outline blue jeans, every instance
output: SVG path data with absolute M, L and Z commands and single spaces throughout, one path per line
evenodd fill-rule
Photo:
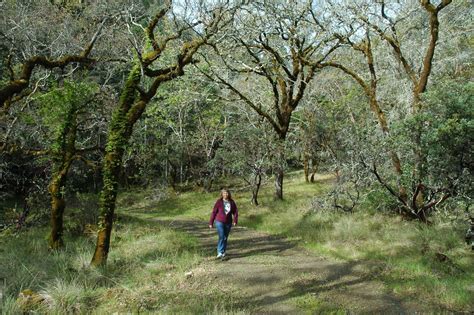
M 226 224 L 222 222 L 218 221 L 215 221 L 215 223 L 217 230 L 219 238 L 217 246 L 217 254 L 221 254 L 225 253 L 227 245 L 227 241 L 231 228 L 232 224 Z

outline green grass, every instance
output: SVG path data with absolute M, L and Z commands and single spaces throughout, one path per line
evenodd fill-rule
M 474 309 L 474 255 L 463 242 L 464 225 L 436 222 L 430 226 L 412 221 L 406 221 L 396 215 L 377 212 L 369 208 L 360 210 L 353 214 L 311 210 L 311 199 L 329 190 L 331 183 L 330 176 L 320 177 L 318 183 L 310 184 L 304 182 L 301 173 L 297 172 L 285 180 L 284 201 L 273 200 L 273 188 L 270 184 L 263 188 L 259 200 L 261 205 L 256 207 L 249 204 L 250 193 L 243 191 L 233 191 L 233 195 L 239 205 L 240 225 L 290 239 L 318 254 L 344 261 L 367 262 L 369 272 L 382 281 L 394 292 L 402 298 L 420 301 L 433 304 L 433 309 L 461 311 Z M 218 192 L 211 194 L 195 192 L 187 192 L 154 205 L 154 210 L 147 215 L 187 217 L 207 221 L 214 201 L 218 196 Z M 437 257 L 437 253 L 441 253 L 450 258 L 449 262 L 440 261 Z
M 217 288 L 208 277 L 205 268 L 207 259 L 198 244 L 196 239 L 184 233 L 162 226 L 155 222 L 127 214 L 119 208 L 117 221 L 113 234 L 112 245 L 107 267 L 103 269 L 96 269 L 89 267 L 95 239 L 83 237 L 66 240 L 67 247 L 62 251 L 56 253 L 47 251 L 45 242 L 46 229 L 33 229 L 15 236 L 3 235 L 0 239 L 0 278 L 5 278 L 4 298 L 1 305 L 1 312 L 5 314 L 27 312 L 33 312 L 57 314 L 72 313 L 131 313 L 148 312 L 170 314 L 207 313 L 211 310 L 216 314 L 228 313 L 242 314 L 246 310 L 233 306 L 242 304 L 237 299 L 233 304 L 227 305 L 230 288 Z M 193 278 L 186 277 L 186 272 L 193 272 Z
M 321 300 L 317 299 L 314 295 L 309 293 L 306 293 L 302 295 L 294 298 L 290 301 L 297 306 L 300 311 L 304 314 L 325 314 L 340 315 L 344 315 L 348 313 L 348 311 L 337 307 L 337 306 L 333 305 Z
M 434 309 L 445 309 L 459 311 L 466 311 L 474 309 L 474 256 L 463 240 L 466 225 L 442 223 L 434 219 L 435 223 L 429 226 L 417 222 L 402 220 L 399 216 L 374 212 L 369 208 L 353 214 L 347 214 L 323 211 L 310 211 L 310 198 L 328 189 L 329 182 L 312 185 L 303 182 L 300 177 L 286 182 L 286 193 L 284 202 L 276 202 L 264 197 L 263 207 L 246 207 L 242 223 L 262 231 L 296 240 L 303 246 L 316 253 L 345 261 L 368 262 L 377 277 L 383 281 L 392 291 L 405 298 L 431 303 Z M 436 254 L 445 254 L 450 261 L 440 261 Z M 266 196 L 270 196 L 270 191 L 265 191 Z
M 120 194 L 107 269 L 90 269 L 89 264 L 95 244 L 95 237 L 73 234 L 66 237 L 66 248 L 59 253 L 48 252 L 46 245 L 47 228 L 32 228 L 21 233 L 0 235 L 0 277 L 6 280 L 0 312 L 8 314 L 26 311 L 57 314 L 68 313 L 131 313 L 148 312 L 162 314 L 252 314 L 252 306 L 239 299 L 239 292 L 234 292 L 232 286 L 218 287 L 208 275 L 213 265 L 194 237 L 159 224 L 152 219 L 192 218 L 205 224 L 218 194 L 192 191 L 176 194 L 172 191 L 132 190 Z M 463 242 L 464 226 L 437 222 L 430 226 L 403 220 L 398 216 L 379 213 L 367 208 L 351 215 L 313 210 L 311 204 L 312 198 L 330 190 L 331 177 L 323 177 L 315 184 L 304 183 L 301 172 L 285 177 L 284 201 L 274 201 L 272 185 L 264 186 L 260 195 L 260 207 L 250 205 L 250 193 L 242 190 L 231 191 L 239 207 L 240 225 L 293 240 L 317 254 L 344 261 L 356 261 L 367 266 L 373 276 L 383 281 L 389 289 L 401 298 L 433 306 L 433 310 L 446 310 L 467 312 L 474 309 L 474 255 Z M 313 313 L 322 311 L 337 314 L 344 311 L 318 300 L 314 296 L 303 294 L 290 301 L 304 312 Z M 440 252 L 450 258 L 448 262 L 437 259 Z M 191 270 L 194 275 L 189 279 L 185 274 Z M 22 291 L 27 298 L 18 298 Z
M 238 203 L 241 225 L 297 241 L 303 246 L 318 254 L 345 261 L 364 261 L 377 264 L 376 274 L 393 292 L 405 298 L 429 302 L 436 308 L 463 311 L 474 309 L 474 257 L 463 241 L 464 225 L 434 223 L 431 227 L 412 221 L 402 220 L 399 216 L 379 213 L 367 208 L 351 215 L 334 212 L 311 211 L 311 198 L 330 190 L 331 176 L 322 176 L 316 184 L 304 183 L 300 171 L 285 179 L 284 194 L 285 200 L 279 201 L 273 199 L 273 188 L 270 184 L 263 188 L 259 200 L 261 205 L 256 207 L 249 204 L 250 193 L 243 191 L 233 191 L 233 196 Z M 141 207 L 150 210 L 144 214 L 152 217 L 156 215 L 167 217 L 186 217 L 198 220 L 208 220 L 209 214 L 218 192 L 211 194 L 196 192 L 187 192 L 150 206 L 145 205 Z M 453 263 L 440 262 L 436 257 L 436 253 L 446 254 Z

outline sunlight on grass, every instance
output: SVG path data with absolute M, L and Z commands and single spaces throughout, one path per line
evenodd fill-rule
M 338 315 L 347 314 L 349 311 L 341 309 L 336 306 L 320 300 L 312 294 L 307 293 L 303 295 L 294 298 L 290 301 L 297 306 L 300 311 L 304 314 L 327 314 Z
M 119 224 L 113 234 L 113 249 L 110 253 L 107 269 L 90 268 L 89 263 L 92 256 L 93 243 L 87 238 L 68 240 L 66 250 L 56 253 L 48 253 L 43 235 L 47 235 L 45 229 L 32 230 L 13 238 L 0 237 L 2 248 L 0 277 L 6 278 L 7 285 L 1 307 L 3 313 L 33 312 L 58 314 L 71 313 L 136 313 L 140 312 L 167 313 L 188 313 L 191 309 L 198 313 L 206 313 L 214 309 L 224 314 L 248 314 L 238 298 L 229 306 L 227 297 L 230 288 L 218 288 L 208 277 L 203 255 L 196 239 L 183 232 L 176 231 L 153 222 L 143 220 L 119 213 Z M 186 277 L 186 272 L 192 272 L 193 278 Z M 30 259 L 30 257 L 42 257 L 42 259 Z M 37 240 L 30 243 L 29 239 Z
M 330 181 L 313 184 L 304 183 L 302 178 L 294 177 L 287 181 L 285 187 L 285 201 L 273 201 L 272 187 L 267 186 L 263 190 L 260 198 L 262 205 L 255 207 L 240 201 L 240 224 L 296 241 L 310 250 L 320 254 L 341 260 L 358 260 L 376 262 L 381 265 L 383 272 L 378 276 L 396 293 L 409 298 L 416 296 L 441 307 L 464 310 L 474 307 L 474 296 L 472 288 L 474 281 L 474 258 L 463 243 L 463 230 L 451 224 L 446 223 L 429 226 L 415 222 L 404 221 L 399 216 L 368 211 L 360 211 L 352 215 L 333 212 L 311 212 L 310 207 L 311 198 L 328 190 L 330 185 Z M 436 253 L 443 253 L 449 257 L 454 265 L 436 260 Z
M 158 222 L 157 219 L 192 219 L 199 223 L 206 224 L 215 201 L 218 197 L 218 191 L 210 193 L 192 191 L 179 193 L 154 189 L 122 192 L 119 196 L 110 253 L 107 268 L 96 269 L 89 266 L 95 243 L 94 235 L 74 237 L 66 236 L 66 248 L 56 254 L 47 250 L 45 239 L 47 228 L 33 228 L 14 236 L 6 234 L 0 236 L 0 277 L 6 280 L 1 307 L 3 313 L 37 312 L 42 313 L 146 313 L 251 314 L 255 310 L 233 290 L 232 285 L 220 286 L 210 276 L 213 266 L 196 238 Z M 438 223 L 428 226 L 415 222 L 402 220 L 399 216 L 376 212 L 372 209 L 362 209 L 352 215 L 315 209 L 311 205 L 312 198 L 323 194 L 331 188 L 331 176 L 318 176 L 319 181 L 313 184 L 305 183 L 300 171 L 285 177 L 284 201 L 274 200 L 272 184 L 264 186 L 259 197 L 261 205 L 257 207 L 250 204 L 249 191 L 235 189 L 232 194 L 239 208 L 240 225 L 294 241 L 316 254 L 343 261 L 356 261 L 361 264 L 367 263 L 372 276 L 383 281 L 389 289 L 401 298 L 423 300 L 437 310 L 467 311 L 474 308 L 474 257 L 463 242 L 463 227 L 448 223 Z M 291 302 L 305 313 L 326 312 L 336 314 L 343 312 L 307 294 L 292 298 Z M 249 258 L 268 265 L 274 263 L 261 255 Z M 443 255 L 450 258 L 443 262 Z
M 256 207 L 249 203 L 250 193 L 243 191 L 234 192 L 234 198 L 239 206 L 240 225 L 293 240 L 310 250 L 322 255 L 345 261 L 355 260 L 376 262 L 382 266 L 383 272 L 378 276 L 395 292 L 405 297 L 415 296 L 452 309 L 465 309 L 473 306 L 472 291 L 467 290 L 474 281 L 473 258 L 463 245 L 462 238 L 462 231 L 449 224 L 438 224 L 428 226 L 415 222 L 404 221 L 399 216 L 368 211 L 360 211 L 351 215 L 334 212 L 314 212 L 311 208 L 311 201 L 315 196 L 323 194 L 330 189 L 331 175 L 321 176 L 316 184 L 305 183 L 299 171 L 286 178 L 284 189 L 285 200 L 281 201 L 273 199 L 273 188 L 270 184 L 263 187 L 259 197 L 260 206 Z M 153 214 L 159 217 L 190 218 L 201 221 L 207 221 L 218 192 L 213 193 L 187 192 L 156 203 Z M 449 267 L 444 263 L 436 260 L 436 253 L 443 253 L 451 258 L 456 267 Z M 458 268 L 463 271 L 459 273 L 453 269 Z

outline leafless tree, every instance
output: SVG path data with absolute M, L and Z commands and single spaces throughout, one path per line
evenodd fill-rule
M 292 114 L 300 103 L 308 86 L 329 55 L 338 47 L 339 40 L 331 36 L 328 37 L 322 28 L 314 22 L 311 14 L 317 3 L 312 1 L 253 1 L 244 7 L 236 17 L 235 23 L 225 30 L 222 40 L 213 45 L 211 50 L 214 54 L 210 56 L 204 54 L 200 55 L 207 63 L 206 68 L 200 68 L 205 75 L 237 95 L 242 102 L 251 108 L 271 125 L 281 143 L 281 148 L 274 153 L 278 161 L 274 167 L 275 177 L 275 198 L 283 199 L 284 155 L 283 145 L 288 133 Z M 286 9 L 289 5 L 293 6 L 291 10 Z
M 380 86 L 389 84 L 393 87 L 403 81 L 403 73 L 412 92 L 407 99 L 411 110 L 407 113 L 414 116 L 422 111 L 421 95 L 427 90 L 429 79 L 434 69 L 433 64 L 436 50 L 439 44 L 440 22 L 440 12 L 451 4 L 452 0 L 442 0 L 435 4 L 430 1 L 420 1 L 416 3 L 412 1 L 378 1 L 377 3 L 353 0 L 343 5 L 329 2 L 328 7 L 332 17 L 341 27 L 329 25 L 330 29 L 341 41 L 342 45 L 356 53 L 356 60 L 363 60 L 359 62 L 347 58 L 348 50 L 341 49 L 342 54 L 324 64 L 338 69 L 350 76 L 361 86 L 369 101 L 370 107 L 378 122 L 383 135 L 388 136 L 390 132 L 390 123 L 387 113 L 387 109 L 382 107 L 380 93 L 382 89 Z M 399 153 L 392 147 L 386 148 L 389 153 L 394 170 L 398 178 L 398 189 L 394 189 L 382 175 L 375 163 L 367 166 L 379 181 L 400 203 L 403 210 L 407 215 L 425 221 L 430 211 L 451 196 L 450 190 L 445 188 L 431 191 L 428 198 L 424 198 L 424 192 L 428 189 L 423 182 L 425 163 L 420 143 L 421 133 L 420 127 L 414 138 L 414 154 L 416 161 L 413 176 L 414 188 L 404 186 L 400 180 L 403 174 L 403 164 Z M 396 73 L 399 77 L 393 77 L 390 73 Z M 391 102 L 397 96 L 392 94 Z M 343 6 L 345 14 L 340 13 Z M 388 49 L 389 54 L 383 54 Z
M 69 11 L 46 0 L 31 2 L 23 2 L 1 1 L 0 6 L 2 13 L 2 18 L 0 22 L 0 36 L 5 50 L 3 55 L 2 66 L 5 71 L 0 88 L 0 105 L 3 112 L 7 111 L 12 103 L 19 101 L 37 89 L 31 88 L 32 82 L 37 82 L 45 75 L 35 76 L 36 69 L 63 69 L 72 65 L 72 71 L 78 68 L 78 66 L 91 67 L 97 60 L 91 53 L 105 26 L 112 15 L 99 9 L 96 5 L 91 5 L 90 10 L 98 10 L 86 12 L 80 17 Z

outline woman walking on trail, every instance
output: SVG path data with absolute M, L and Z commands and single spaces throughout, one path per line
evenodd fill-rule
M 231 229 L 232 225 L 237 225 L 238 219 L 238 212 L 236 204 L 232 198 L 230 191 L 226 189 L 222 189 L 220 194 L 220 198 L 216 202 L 212 211 L 210 218 L 209 224 L 209 228 L 212 229 L 215 221 L 215 223 L 218 234 L 219 239 L 217 245 L 217 258 L 225 259 L 226 254 L 226 250 L 228 237 Z

